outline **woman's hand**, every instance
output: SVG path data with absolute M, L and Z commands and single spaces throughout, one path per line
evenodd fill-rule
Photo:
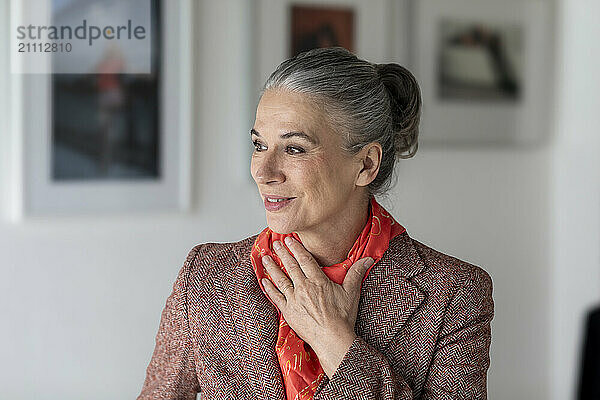
M 361 282 L 366 271 L 373 264 L 373 259 L 369 257 L 358 260 L 349 269 L 341 286 L 329 279 L 309 252 L 297 241 L 287 236 L 286 243 L 292 254 L 276 240 L 273 245 L 275 252 L 281 260 L 290 277 L 289 279 L 276 263 L 268 255 L 262 258 L 263 265 L 276 284 L 267 279 L 263 279 L 262 283 L 269 297 L 277 306 L 282 313 L 287 323 L 296 334 L 313 348 L 326 374 L 330 377 L 336 369 L 355 338 L 354 327 L 357 316 Z

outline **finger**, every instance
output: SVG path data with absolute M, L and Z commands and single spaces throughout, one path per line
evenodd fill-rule
M 289 291 L 293 289 L 293 285 L 289 278 L 285 274 L 277 264 L 273 261 L 271 257 L 267 255 L 261 258 L 263 265 L 271 277 L 274 284 L 274 288 L 279 292 L 285 296 L 287 296 Z
M 269 298 L 273 301 L 279 310 L 282 311 L 286 307 L 287 301 L 284 295 L 282 295 L 269 279 L 263 278 L 261 281 Z
M 374 260 L 370 257 L 360 259 L 356 262 L 349 268 L 347 273 L 342 284 L 342 288 L 343 287 L 347 293 L 352 293 L 359 290 L 364 276 L 369 267 L 374 264 Z
M 293 238 L 288 236 L 285 239 L 286 244 L 292 253 L 293 256 L 297 261 L 302 271 L 305 276 L 311 279 L 319 279 L 326 278 L 326 276 L 314 258 L 304 247 L 301 243 Z
M 306 277 L 304 273 L 301 269 L 297 261 L 287 249 L 283 245 L 280 241 L 275 241 L 273 244 L 276 254 L 278 255 L 293 283 L 296 286 L 306 279 Z

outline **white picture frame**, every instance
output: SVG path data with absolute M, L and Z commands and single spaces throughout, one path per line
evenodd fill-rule
M 490 0 L 450 0 L 442 2 L 434 0 L 419 0 L 412 3 L 414 15 L 412 27 L 414 38 L 411 42 L 411 66 L 421 87 L 423 107 L 419 139 L 420 143 L 444 146 L 494 145 L 505 146 L 527 146 L 540 144 L 548 137 L 547 115 L 550 104 L 550 82 L 552 71 L 552 36 L 550 3 L 543 0 L 510 0 L 501 2 Z M 522 45 L 520 62 L 521 74 L 518 100 L 510 101 L 479 100 L 468 101 L 440 96 L 439 78 L 440 58 L 440 27 L 443 21 L 460 21 L 508 27 L 518 26 Z
M 265 81 L 281 62 L 290 57 L 289 50 L 291 46 L 291 23 L 290 6 L 295 5 L 300 5 L 324 7 L 338 7 L 353 8 L 355 15 L 354 50 L 357 56 L 375 63 L 390 62 L 390 57 L 393 50 L 393 44 L 390 28 L 391 15 L 390 10 L 391 4 L 390 0 L 329 0 L 317 2 L 309 0 L 257 0 L 254 25 L 255 29 L 255 80 L 254 85 L 255 103 L 259 102 L 257 96 Z
M 42 216 L 83 215 L 186 211 L 190 208 L 191 178 L 192 81 L 192 0 L 179 0 L 175 2 L 162 0 L 160 4 L 162 17 L 162 49 L 159 108 L 160 112 L 160 155 L 161 170 L 159 179 L 133 180 L 96 180 L 52 181 L 51 176 L 51 155 L 50 74 L 12 74 L 13 107 L 11 111 L 11 131 L 13 148 L 18 151 L 12 158 L 13 179 L 11 183 L 12 193 L 8 216 L 13 220 Z M 22 20 L 22 16 L 33 10 L 24 9 L 19 1 L 11 1 L 11 20 Z M 42 0 L 35 4 L 38 9 L 50 9 L 50 0 Z

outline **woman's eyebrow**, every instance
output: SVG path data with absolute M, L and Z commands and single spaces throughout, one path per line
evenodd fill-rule
M 279 136 L 283 139 L 287 139 L 293 137 L 298 137 L 303 138 L 311 143 L 315 145 L 319 143 L 318 142 L 317 140 L 311 136 L 303 132 L 299 131 L 291 131 L 293 132 L 288 132 L 281 135 Z M 259 132 L 254 129 L 250 129 L 250 135 L 255 135 L 260 137 L 261 136 Z

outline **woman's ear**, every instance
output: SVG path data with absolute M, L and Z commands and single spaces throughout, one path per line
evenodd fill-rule
M 357 155 L 361 164 L 361 168 L 357 176 L 356 181 L 356 186 L 366 186 L 372 182 L 376 177 L 378 173 L 382 157 L 382 148 L 380 144 L 376 142 L 372 142 L 364 147 Z

